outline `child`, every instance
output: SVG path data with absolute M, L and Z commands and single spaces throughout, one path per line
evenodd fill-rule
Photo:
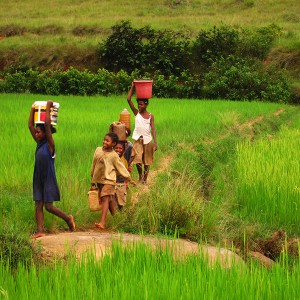
M 118 136 L 114 133 L 110 132 L 105 135 L 102 147 L 97 147 L 95 151 L 91 169 L 92 185 L 97 184 L 99 191 L 99 198 L 102 202 L 102 213 L 100 223 L 95 223 L 96 228 L 104 229 L 107 215 L 108 209 L 110 210 L 111 214 L 114 214 L 116 204 L 114 200 L 115 189 L 116 181 L 116 170 L 133 185 L 135 185 L 135 183 L 130 177 L 129 173 L 120 159 L 118 155 L 113 149 L 118 142 Z
M 132 137 L 134 141 L 133 146 L 130 163 L 136 164 L 139 176 L 139 182 L 145 184 L 146 184 L 149 172 L 150 166 L 153 162 L 154 151 L 158 150 L 157 149 L 156 132 L 154 122 L 154 115 L 153 115 L 147 111 L 147 108 L 149 101 L 148 99 L 137 99 L 138 108 L 137 110 L 131 100 L 133 92 L 134 86 L 134 82 L 132 82 L 132 85 L 128 93 L 127 100 L 131 109 L 135 116 L 135 127 L 133 132 Z M 142 165 L 144 165 L 144 170 L 143 172 Z M 153 143 L 152 140 L 152 135 L 153 137 Z
M 131 156 L 133 146 L 131 142 L 127 139 L 125 143 L 125 150 L 123 156 L 124 154 L 125 159 L 126 159 L 128 164 L 129 164 Z M 130 136 L 131 132 L 129 129 L 127 131 L 126 129 L 126 134 L 127 138 Z
M 124 177 L 117 172 L 116 183 L 115 194 L 115 198 L 117 202 L 119 210 L 120 209 L 121 210 L 126 203 L 127 189 L 126 181 Z M 126 169 L 128 170 L 128 163 L 124 155 L 125 151 L 125 142 L 121 142 L 119 141 L 116 145 L 114 149 L 120 158 Z
M 53 101 L 47 101 L 46 110 L 45 124 L 37 124 L 34 127 L 34 117 L 35 109 L 34 105 L 32 106 L 28 123 L 29 129 L 33 138 L 37 143 L 35 155 L 35 162 L 33 180 L 33 197 L 35 201 L 36 211 L 37 233 L 32 236 L 32 238 L 38 238 L 45 235 L 43 228 L 44 218 L 44 214 L 43 210 L 44 204 L 47 211 L 63 219 L 67 223 L 70 230 L 75 231 L 75 225 L 73 216 L 65 214 L 62 210 L 53 206 L 53 201 L 60 201 L 60 194 L 56 178 L 54 163 L 54 159 L 56 155 L 55 150 L 55 146 L 52 134 L 56 132 L 55 128 L 52 127 L 50 117 L 50 109 L 53 105 Z

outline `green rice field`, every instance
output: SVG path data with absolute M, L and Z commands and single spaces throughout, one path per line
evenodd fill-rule
M 158 145 L 154 163 L 149 172 L 154 174 L 148 191 L 139 196 L 138 202 L 134 205 L 129 201 L 140 187 L 130 187 L 128 207 L 114 218 L 109 215 L 107 224 L 122 232 L 175 235 L 184 238 L 221 245 L 223 240 L 236 241 L 246 239 L 265 238 L 278 229 L 284 230 L 289 237 L 300 237 L 300 210 L 299 166 L 300 132 L 299 107 L 275 103 L 164 99 L 152 98 L 148 109 L 155 117 Z M 93 299 L 100 297 L 131 299 L 194 299 L 200 297 L 204 299 L 300 299 L 300 272 L 299 257 L 295 259 L 283 252 L 275 266 L 270 270 L 251 262 L 243 267 L 237 266 L 230 269 L 222 269 L 218 264 L 213 267 L 207 265 L 204 258 L 196 255 L 177 262 L 168 251 L 153 252 L 142 245 L 125 249 L 116 244 L 113 253 L 96 262 L 93 253 L 78 262 L 73 257 L 41 266 L 32 261 L 29 266 L 19 260 L 13 270 L 2 252 L 0 268 L 0 299 L 32 299 L 32 295 L 46 299 Z M 90 185 L 90 169 L 94 151 L 100 145 L 111 123 L 118 120 L 120 112 L 128 107 L 126 96 L 104 97 L 45 96 L 26 94 L 0 94 L 1 155 L 0 166 L 0 235 L 5 236 L 24 236 L 27 240 L 35 230 L 34 205 L 32 198 L 32 181 L 35 145 L 27 126 L 30 109 L 33 101 L 50 99 L 60 103 L 55 140 L 57 154 L 55 164 L 62 200 L 56 205 L 74 216 L 79 231 L 89 230 L 100 217 L 99 212 L 89 212 L 87 195 Z M 48 234 L 66 230 L 64 222 L 45 212 L 45 227 Z M 132 172 L 133 180 L 138 179 L 135 168 Z M 135 119 L 131 116 L 132 128 Z M 10 253 L 8 258 L 18 254 Z
M 0 299 L 32 299 L 33 295 L 37 298 L 50 299 L 96 299 L 100 297 L 111 299 L 115 298 L 124 299 L 251 299 L 299 299 L 300 293 L 298 286 L 300 278 L 300 266 L 298 262 L 291 271 L 286 271 L 283 263 L 270 270 L 254 265 L 246 267 L 236 266 L 230 269 L 223 269 L 217 263 L 212 269 L 201 255 L 188 257 L 184 260 L 174 260 L 171 254 L 167 251 L 158 251 L 154 253 L 142 244 L 123 249 L 120 245 L 115 245 L 111 256 L 105 256 L 101 261 L 97 261 L 91 253 L 81 263 L 71 259 L 67 262 L 57 261 L 52 265 L 39 269 L 34 266 L 28 270 L 20 265 L 17 273 L 12 274 L 8 268 L 0 265 Z

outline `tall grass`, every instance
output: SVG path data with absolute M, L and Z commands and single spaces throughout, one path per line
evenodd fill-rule
M 233 127 L 259 115 L 266 114 L 284 108 L 293 112 L 296 108 L 274 103 L 257 103 L 221 101 L 208 101 L 161 99 L 150 99 L 148 110 L 154 114 L 157 132 L 158 150 L 155 154 L 155 161 L 149 173 L 159 170 L 163 158 L 170 156 L 169 165 L 156 176 L 154 183 L 147 194 L 139 196 L 139 204 L 124 214 L 136 213 L 141 212 L 139 219 L 134 216 L 135 224 L 143 224 L 147 218 L 143 212 L 147 205 L 147 201 L 155 201 L 152 214 L 156 217 L 155 226 L 144 225 L 165 232 L 165 222 L 169 222 L 166 230 L 180 230 L 188 236 L 199 237 L 198 233 L 192 230 L 193 226 L 189 220 L 184 223 L 180 220 L 180 216 L 168 219 L 166 215 L 175 216 L 174 207 L 182 208 L 185 204 L 190 208 L 185 219 L 197 220 L 198 210 L 200 215 L 197 227 L 202 229 L 204 236 L 217 237 L 220 219 L 224 212 L 223 203 L 211 203 L 203 200 L 203 178 L 212 177 L 223 179 L 222 173 L 228 158 L 217 169 L 213 168 L 222 157 L 230 157 L 233 143 L 223 144 L 222 138 Z M 102 145 L 102 140 L 111 123 L 118 120 L 120 112 L 128 105 L 125 97 L 78 97 L 56 96 L 50 98 L 60 103 L 57 128 L 57 132 L 54 136 L 57 154 L 55 163 L 62 199 L 57 205 L 67 212 L 74 214 L 78 229 L 90 228 L 99 217 L 99 213 L 90 213 L 87 203 L 87 192 L 90 186 L 90 167 L 94 151 L 98 145 Z M 29 233 L 35 229 L 34 208 L 32 197 L 32 179 L 34 160 L 35 143 L 30 135 L 27 125 L 31 104 L 37 100 L 47 100 L 43 95 L 10 95 L 1 94 L 0 99 L 0 107 L 2 114 L 0 120 L 1 131 L 0 190 L 0 204 L 3 223 Z M 45 214 L 45 227 L 51 232 L 65 228 L 65 223 L 49 214 Z M 121 219 L 119 229 L 139 230 L 140 225 L 128 227 Z M 137 180 L 137 172 L 133 168 L 132 177 Z M 108 218 L 108 225 L 119 220 Z M 216 148 L 207 148 L 213 141 Z M 133 194 L 139 187 L 130 189 Z M 208 189 L 215 189 L 211 185 Z M 231 192 L 225 191 L 225 195 Z M 131 120 L 133 126 L 133 116 Z
M 112 255 L 108 255 L 97 261 L 92 253 L 79 262 L 71 259 L 67 263 L 62 261 L 56 261 L 54 265 L 40 268 L 33 265 L 30 269 L 24 268 L 21 263 L 16 273 L 11 273 L 4 263 L 0 265 L 0 298 L 5 299 L 30 299 L 34 298 L 53 299 L 95 299 L 100 297 L 110 299 L 114 298 L 127 299 L 236 299 L 298 299 L 300 295 L 298 286 L 300 277 L 300 266 L 297 262 L 292 271 L 288 271 L 280 264 L 271 270 L 264 269 L 253 264 L 246 268 L 242 268 L 238 265 L 234 265 L 231 269 L 222 269 L 218 263 L 211 269 L 201 254 L 188 257 L 184 259 L 175 260 L 169 250 L 159 250 L 154 252 L 147 246 L 140 244 L 125 248 L 117 244 L 112 247 Z
M 300 170 L 300 133 L 299 129 L 289 130 L 285 127 L 277 136 L 268 140 L 260 140 L 252 145 L 249 141 L 238 145 L 237 171 L 238 175 L 237 179 L 238 183 L 236 196 L 243 216 L 251 216 L 253 220 L 260 220 L 261 222 L 268 223 L 274 227 L 279 226 L 283 226 L 290 229 L 290 231 L 296 231 L 299 235 L 300 195 L 300 188 L 299 184 Z

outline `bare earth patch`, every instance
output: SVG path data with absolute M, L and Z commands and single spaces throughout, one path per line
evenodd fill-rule
M 212 266 L 218 261 L 223 268 L 229 268 L 235 264 L 244 266 L 244 262 L 238 255 L 231 251 L 226 249 L 214 247 L 206 245 L 199 245 L 198 243 L 180 239 L 172 239 L 160 238 L 123 233 L 124 234 L 108 232 L 91 231 L 87 232 L 60 233 L 53 235 L 48 235 L 35 240 L 33 240 L 33 245 L 42 248 L 42 252 L 41 254 L 44 259 L 63 258 L 70 254 L 74 255 L 79 259 L 85 254 L 92 251 L 95 255 L 96 259 L 99 259 L 105 255 L 111 253 L 112 246 L 112 242 L 117 241 L 121 242 L 122 246 L 133 246 L 138 243 L 142 243 L 148 246 L 155 251 L 155 249 L 169 249 L 173 255 L 175 259 L 183 258 L 189 255 L 195 255 L 199 254 L 204 256 L 208 264 Z

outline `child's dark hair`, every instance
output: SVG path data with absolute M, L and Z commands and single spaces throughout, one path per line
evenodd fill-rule
M 125 151 L 125 142 L 123 141 L 118 141 L 116 145 L 122 145 L 122 146 Z
M 112 141 L 112 142 L 117 144 L 119 140 L 118 135 L 116 133 L 110 132 L 105 135 L 111 137 Z
M 145 103 L 144 104 L 148 105 L 149 103 L 149 99 L 145 98 L 137 98 L 137 102 L 141 101 Z
M 40 123 L 36 124 L 36 128 L 39 127 L 44 133 L 45 131 L 45 125 L 43 123 Z M 52 134 L 56 133 L 56 127 L 55 129 L 52 125 L 50 126 L 51 132 Z

